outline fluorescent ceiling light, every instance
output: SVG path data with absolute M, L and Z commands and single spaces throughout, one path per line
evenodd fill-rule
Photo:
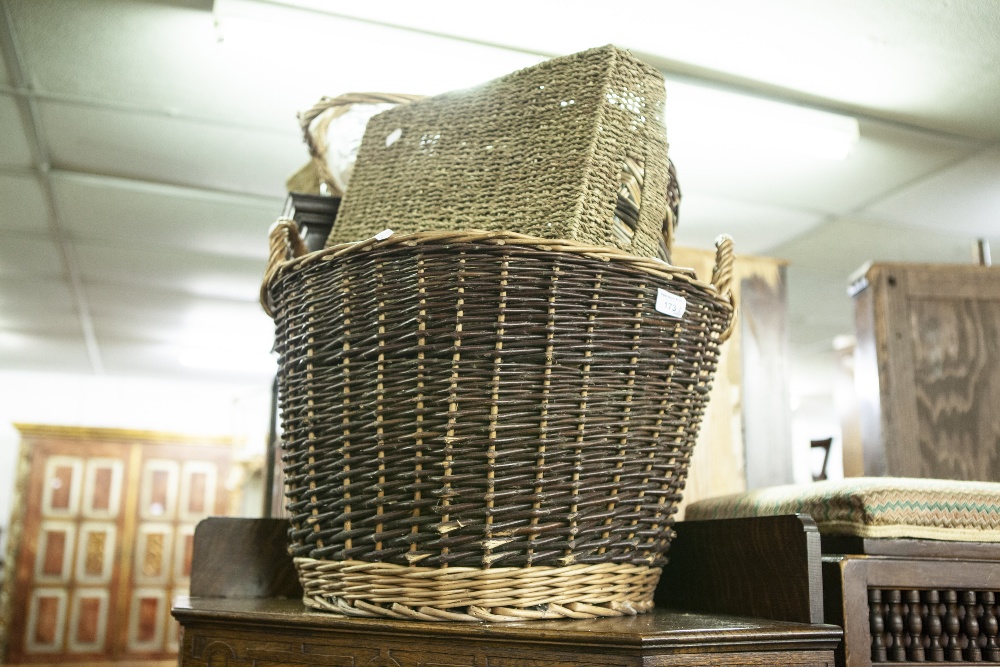
M 193 369 L 252 374 L 273 374 L 277 372 L 277 359 L 265 351 L 259 350 L 248 350 L 244 348 L 204 347 L 182 349 L 178 356 L 178 361 L 182 366 Z
M 756 153 L 763 159 L 773 155 L 796 155 L 835 160 L 845 159 L 860 138 L 858 121 L 854 118 L 805 107 L 758 98 L 684 82 L 667 81 L 666 122 L 672 151 L 690 154 L 697 151 Z
M 414 28 L 380 25 L 370 20 L 387 20 L 376 7 L 358 21 L 334 14 L 362 11 L 351 3 L 310 0 L 216 0 L 214 9 L 222 48 L 241 70 L 280 73 L 285 95 L 321 88 L 326 95 L 369 90 L 429 94 L 473 86 L 546 59 L 543 55 L 491 45 L 463 37 L 464 24 L 453 22 L 441 28 L 448 36 Z M 819 110 L 668 78 L 666 118 L 672 155 L 695 159 L 725 159 L 737 153 L 761 160 L 781 160 L 791 156 L 836 160 L 847 158 L 860 135 L 856 119 Z M 471 10 L 461 15 L 471 21 Z
M 32 340 L 27 336 L 22 334 L 0 330 L 0 349 L 18 350 L 27 348 Z
M 219 302 L 208 305 L 197 305 L 186 312 L 178 329 L 172 332 L 171 339 L 179 350 L 178 360 L 181 365 L 191 368 L 256 374 L 276 371 L 275 361 L 270 352 L 273 342 L 273 324 L 255 304 L 224 304 Z
M 311 96 L 306 105 L 314 103 L 319 96 L 306 91 L 319 91 L 321 95 L 334 96 L 349 92 L 378 91 L 430 95 L 470 87 L 544 60 L 543 56 L 450 38 L 372 24 L 328 14 L 319 9 L 296 8 L 275 3 L 249 0 L 216 0 L 214 10 L 221 56 L 231 62 L 236 71 L 252 72 L 263 80 L 280 80 L 282 89 L 274 93 L 292 97 Z

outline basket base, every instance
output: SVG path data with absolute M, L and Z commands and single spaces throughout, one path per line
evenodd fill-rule
M 635 615 L 652 610 L 654 593 L 662 569 L 628 564 L 582 564 L 559 567 L 494 568 L 486 569 L 462 567 L 440 568 L 416 567 L 358 561 L 330 561 L 296 557 L 295 563 L 304 591 L 303 602 L 309 607 L 347 616 L 432 621 L 498 622 L 564 618 L 583 619 Z

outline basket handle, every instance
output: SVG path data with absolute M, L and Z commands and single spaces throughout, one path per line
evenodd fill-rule
M 271 227 L 269 231 L 270 252 L 264 275 L 260 292 L 260 301 L 264 310 L 270 317 L 274 318 L 274 305 L 270 295 L 270 286 L 277 277 L 286 261 L 300 257 L 308 253 L 308 249 L 301 237 L 297 224 L 292 218 L 281 217 Z
M 735 257 L 734 244 L 732 237 L 727 234 L 722 234 L 716 240 L 716 261 L 712 274 L 711 283 L 716 289 L 721 297 L 729 302 L 733 307 L 731 316 L 725 330 L 720 334 L 719 339 L 720 344 L 729 339 L 735 329 L 737 317 L 737 307 L 735 297 L 732 291 L 733 269 Z

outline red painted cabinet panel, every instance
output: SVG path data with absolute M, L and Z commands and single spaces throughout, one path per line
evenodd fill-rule
M 173 599 L 188 592 L 193 533 L 196 523 L 208 515 L 223 515 L 231 505 L 224 484 L 230 466 L 231 448 L 225 441 L 113 430 L 23 426 L 18 506 L 11 536 L 14 558 L 8 583 L 7 608 L 0 611 L 0 639 L 6 648 L 5 664 L 51 663 L 108 660 L 170 659 L 178 650 L 178 627 L 168 613 Z

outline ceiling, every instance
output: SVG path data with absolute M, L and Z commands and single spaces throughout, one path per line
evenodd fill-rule
M 367 89 L 430 94 L 478 83 L 542 59 L 612 42 L 659 66 L 676 85 L 696 83 L 858 117 L 861 139 L 845 160 L 779 159 L 752 150 L 710 155 L 682 150 L 685 127 L 669 126 L 684 195 L 678 243 L 708 247 L 719 232 L 731 232 L 741 251 L 788 259 L 796 392 L 829 394 L 833 337 L 853 330 L 846 277 L 866 260 L 970 261 L 973 238 L 1000 239 L 1000 3 L 993 0 L 672 0 L 634 2 L 608 16 L 577 2 L 430 2 L 252 1 L 0 0 L 0 370 L 263 382 L 274 372 L 267 352 L 273 329 L 255 301 L 267 250 L 266 229 L 283 208 L 286 178 L 307 160 L 294 115 L 323 96 Z M 214 359 L 218 368 L 190 364 L 193 351 Z

